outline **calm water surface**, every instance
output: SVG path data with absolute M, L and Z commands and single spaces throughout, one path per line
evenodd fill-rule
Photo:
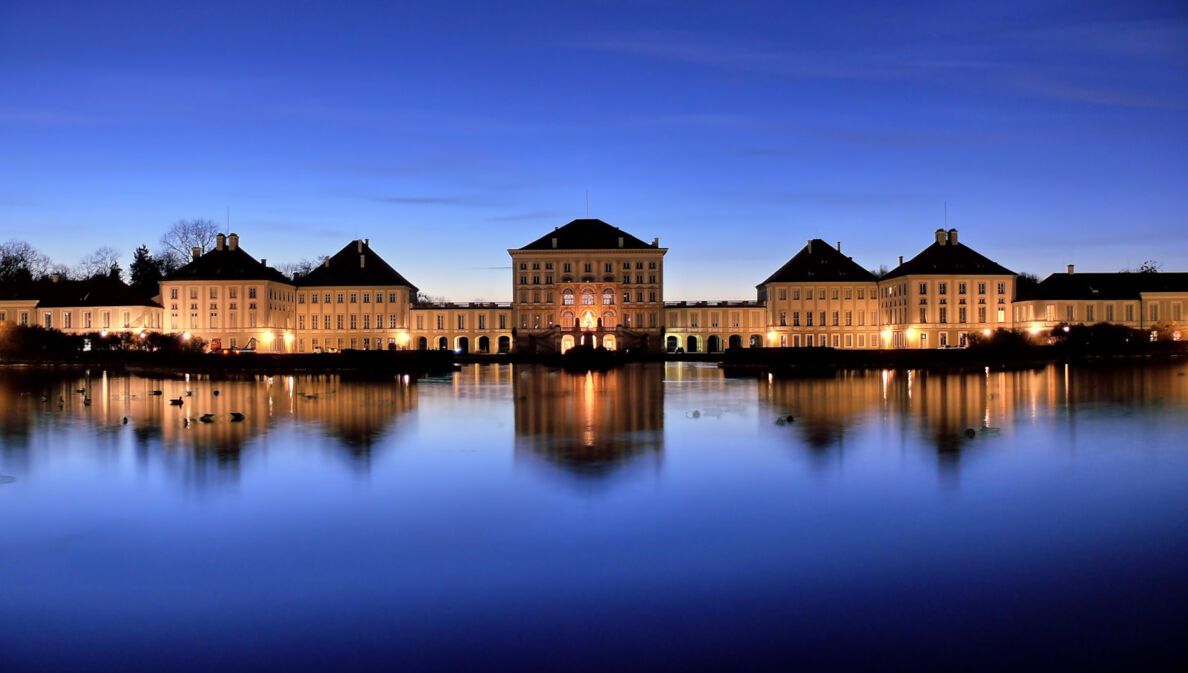
M 173 380 L 0 371 L 0 670 L 756 670 L 894 668 L 945 670 L 1177 668 L 1185 660 L 1188 595 L 1188 367 L 1065 369 L 966 375 L 879 372 L 794 381 L 727 379 L 714 367 L 671 363 L 579 377 L 533 367 L 475 366 L 443 379 L 362 383 L 324 377 L 277 377 L 246 381 Z

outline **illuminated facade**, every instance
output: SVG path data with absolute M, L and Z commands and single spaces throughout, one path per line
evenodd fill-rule
M 268 352 L 293 352 L 296 286 L 280 272 L 266 265 L 266 260 L 258 261 L 240 247 L 238 234 L 219 235 L 214 248 L 202 255 L 195 247 L 192 261 L 160 281 L 160 300 L 164 308 L 167 331 L 201 337 L 215 348 L 242 348 Z
M 520 248 L 507 250 L 512 259 L 512 311 L 517 320 L 516 350 L 533 352 L 563 352 L 577 345 L 602 346 L 611 349 L 628 348 L 657 350 L 663 333 L 663 257 L 667 251 L 656 238 L 649 244 L 598 219 L 578 219 Z
M 813 239 L 758 286 L 756 300 L 664 302 L 664 261 L 667 250 L 654 238 L 651 244 L 598 219 L 577 219 L 509 252 L 511 263 L 511 302 L 427 303 L 417 300 L 418 289 L 371 249 L 368 239 L 353 240 L 299 280 L 292 280 L 241 249 L 238 234 L 218 235 L 215 247 L 162 280 L 156 301 L 144 299 L 117 279 L 0 284 L 0 323 L 46 326 L 70 332 L 160 330 L 200 337 L 213 347 L 268 352 L 333 352 L 344 349 L 446 349 L 464 353 L 560 353 L 579 345 L 668 353 L 717 353 L 734 347 L 822 347 L 845 349 L 964 347 L 971 334 L 989 334 L 996 329 L 1026 329 L 1037 335 L 1060 325 L 1106 322 L 1152 331 L 1152 338 L 1181 339 L 1188 305 L 1188 273 L 1073 274 L 1055 274 L 1016 299 L 1016 274 L 958 241 L 957 229 L 937 229 L 932 244 L 879 279 L 826 240 Z
M 934 243 L 907 262 L 903 262 L 878 281 L 883 348 L 941 348 L 966 346 L 969 334 L 977 332 L 989 335 L 995 328 L 1013 329 L 1011 305 L 1014 298 L 1016 274 L 959 242 L 957 229 L 937 229 Z
M 55 274 L 50 279 L 5 285 L 0 291 L 0 325 L 9 324 L 50 328 L 73 334 L 96 332 L 130 332 L 159 331 L 163 329 L 162 309 L 159 304 L 142 296 L 117 278 L 99 277 L 86 280 L 62 280 Z
M 1188 273 L 1076 273 L 1073 265 L 1068 265 L 1067 273 L 1053 274 L 1021 295 L 1012 305 L 1015 324 L 1036 336 L 1062 325 L 1089 325 L 1104 322 L 1151 331 L 1154 338 L 1181 340 L 1185 335 L 1185 308 L 1188 304 Z

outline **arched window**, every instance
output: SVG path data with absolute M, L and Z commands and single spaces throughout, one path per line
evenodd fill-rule
M 595 296 L 593 290 L 587 289 L 582 291 L 582 305 L 595 305 Z
M 615 327 L 615 315 L 613 311 L 607 311 L 602 314 L 602 327 L 608 329 Z
M 562 292 L 562 305 L 574 305 L 574 294 L 572 290 L 567 289 Z
M 574 325 L 574 313 L 567 311 L 562 313 L 561 320 L 563 328 L 572 328 Z M 571 297 L 572 300 L 572 294 Z
M 602 301 L 603 305 L 613 305 L 615 296 L 613 291 L 609 289 L 605 289 L 602 296 Z

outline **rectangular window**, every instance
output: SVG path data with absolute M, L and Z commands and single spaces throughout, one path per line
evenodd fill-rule
M 795 300 L 800 300 L 801 298 L 801 293 L 799 289 L 793 289 L 792 295 L 792 299 Z
M 363 293 L 362 294 L 362 303 L 366 304 L 370 303 L 370 293 L 366 292 L 365 292 Z
M 813 326 L 813 312 L 810 311 L 805 313 L 806 319 L 806 326 Z
M 939 308 L 939 321 L 942 325 L 947 323 L 947 308 L 943 306 Z
M 919 308 L 919 323 L 927 323 L 927 309 L 923 307 Z M 944 310 L 942 307 L 941 311 L 941 315 L 944 316 Z M 944 322 L 943 317 L 941 322 Z
M 507 329 L 506 322 L 507 324 L 507 316 L 504 314 L 499 314 L 499 329 L 503 330 Z
M 257 298 L 257 288 L 253 287 L 252 287 L 248 289 L 248 298 L 251 299 Z
M 331 315 L 325 315 L 323 319 L 323 328 L 328 331 L 331 327 Z
M 1127 304 L 1125 312 L 1127 322 L 1134 322 L 1134 304 Z
M 370 329 L 370 315 L 365 313 L 362 317 L 362 325 L 363 329 Z M 377 327 L 379 326 L 377 323 Z
M 919 283 L 919 289 L 918 294 L 927 294 L 927 283 L 923 282 Z
M 938 282 L 938 295 L 945 295 L 947 292 L 947 283 L 943 282 Z
M 339 314 L 335 316 L 336 318 L 336 329 L 341 331 L 344 327 L 343 314 Z
M 850 310 L 845 313 L 845 326 L 852 326 L 853 322 L 852 317 L 853 319 L 853 314 Z
M 962 282 L 958 282 L 958 295 L 966 295 L 966 283 Z
M 978 322 L 983 323 L 987 322 L 987 312 L 985 307 L 978 307 Z
M 1066 307 L 1066 321 L 1070 322 L 1075 320 L 1075 306 L 1072 304 L 1068 304 Z
M 349 297 L 351 305 L 352 304 L 356 304 L 357 302 L 357 293 L 350 293 L 350 297 Z

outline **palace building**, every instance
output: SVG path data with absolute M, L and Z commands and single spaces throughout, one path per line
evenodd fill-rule
M 160 296 L 145 298 L 115 278 L 0 283 L 0 323 L 39 325 L 77 333 L 105 330 L 162 331 L 192 335 L 210 342 L 211 348 L 283 353 L 335 352 L 346 349 L 440 349 L 484 353 L 559 353 L 580 345 L 654 352 L 715 353 L 730 348 L 766 347 L 859 349 L 964 347 L 971 335 L 1018 327 L 1037 335 L 1062 325 L 1108 322 L 1152 331 L 1152 338 L 1181 338 L 1188 305 L 1188 273 L 1127 273 L 1055 274 L 1016 297 L 1016 274 L 959 241 L 957 229 L 937 229 L 929 246 L 880 278 L 843 253 L 841 245 L 814 238 L 757 286 L 755 300 L 664 301 L 664 249 L 655 237 L 650 243 L 599 219 L 576 219 L 508 253 L 511 259 L 510 302 L 430 303 L 419 300 L 417 288 L 371 248 L 369 239 L 353 240 L 302 277 L 291 279 L 244 251 L 237 234 L 218 235 L 214 246 L 159 282 Z

